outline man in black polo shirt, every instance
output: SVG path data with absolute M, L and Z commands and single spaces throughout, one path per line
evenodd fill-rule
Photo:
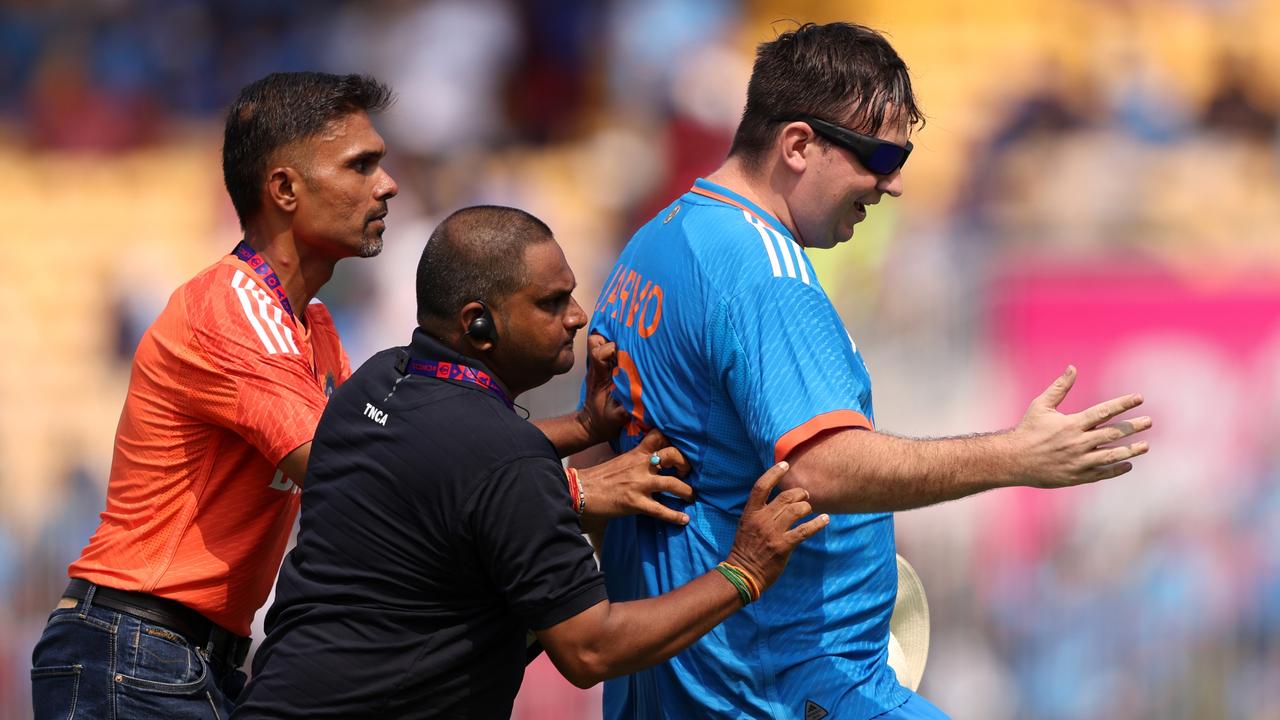
M 513 398 L 572 368 L 574 335 L 588 320 L 572 296 L 575 279 L 548 227 L 525 212 L 508 208 L 476 207 L 450 215 L 433 233 L 418 269 L 419 324 L 408 347 L 388 349 L 372 357 L 333 395 L 317 429 L 308 471 L 297 546 L 285 560 L 252 677 L 234 717 L 415 717 L 492 718 L 509 716 L 535 636 L 564 675 L 582 687 L 662 661 L 693 642 L 777 580 L 793 548 L 827 524 L 825 515 L 791 527 L 811 511 L 805 490 L 787 491 L 764 503 L 786 466 L 768 470 L 747 505 L 728 561 L 673 593 L 647 600 L 610 605 L 590 547 L 581 535 L 578 498 L 545 434 L 513 412 Z

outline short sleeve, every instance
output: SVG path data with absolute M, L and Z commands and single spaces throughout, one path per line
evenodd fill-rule
M 240 387 L 235 413 L 234 429 L 276 465 L 295 449 L 312 440 L 326 403 L 326 396 L 304 363 L 282 359 L 232 366 L 230 372 Z
M 488 576 L 514 614 L 533 630 L 542 630 L 575 616 L 607 598 L 603 578 L 596 565 L 592 548 L 582 535 L 576 514 L 571 510 L 562 466 L 547 457 L 518 459 L 498 469 L 480 485 L 465 505 L 466 521 Z
M 706 331 L 712 366 L 745 425 L 761 463 L 767 466 L 786 458 L 792 450 L 825 430 L 848 427 L 871 428 L 870 379 L 840 318 L 821 289 L 802 280 L 783 277 L 768 279 L 720 302 L 712 312 Z
M 210 423 L 222 426 L 240 435 L 275 465 L 300 446 L 311 440 L 327 399 L 311 368 L 310 359 L 302 352 L 305 348 L 276 306 L 265 303 L 266 294 L 255 286 L 248 288 L 210 288 L 207 296 L 190 298 L 187 306 L 194 344 L 194 356 L 188 364 L 191 406 L 186 411 Z

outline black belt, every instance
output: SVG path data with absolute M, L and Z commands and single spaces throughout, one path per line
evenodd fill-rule
M 238 669 L 246 658 L 251 642 L 250 638 L 236 635 L 179 602 L 149 594 L 115 589 L 91 583 L 80 578 L 72 578 L 63 596 L 80 601 L 84 600 L 90 588 L 95 588 L 91 603 L 164 626 L 178 633 L 205 653 L 210 663 L 220 670 Z

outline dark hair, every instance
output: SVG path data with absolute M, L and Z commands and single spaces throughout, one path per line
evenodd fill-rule
M 456 211 L 439 224 L 429 238 L 418 265 L 416 280 L 419 324 L 425 326 L 430 318 L 449 319 L 469 302 L 480 300 L 497 305 L 529 282 L 523 257 L 528 246 L 554 239 L 551 230 L 544 222 L 523 210 L 498 206 L 475 206 Z
M 289 72 L 271 74 L 243 88 L 227 112 L 223 149 L 223 172 L 225 184 L 242 226 L 260 209 L 263 177 L 271 154 L 280 148 L 323 132 L 330 123 L 349 114 L 362 111 L 371 114 L 384 110 L 394 101 L 394 94 L 388 86 L 366 75 L 338 75 L 315 72 Z
M 779 123 L 808 114 L 872 136 L 880 131 L 890 111 L 901 114 L 913 128 L 924 124 L 912 90 L 907 66 L 881 34 L 869 28 L 849 23 L 805 24 L 758 47 L 743 114 L 729 153 L 742 159 L 749 167 L 756 164 L 775 138 Z

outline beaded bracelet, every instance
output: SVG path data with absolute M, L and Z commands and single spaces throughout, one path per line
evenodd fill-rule
M 721 562 L 716 568 L 736 589 L 744 607 L 760 597 L 760 584 L 749 573 L 737 566 L 726 562 Z

